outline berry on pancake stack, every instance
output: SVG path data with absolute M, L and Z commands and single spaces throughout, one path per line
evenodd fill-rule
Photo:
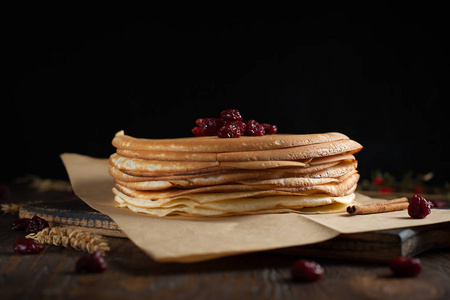
M 220 118 L 196 119 L 197 126 L 191 131 L 197 136 L 173 139 L 141 139 L 125 135 L 123 131 L 118 132 L 112 142 L 117 152 L 111 155 L 109 172 L 116 182 L 113 192 L 118 205 L 134 211 L 160 217 L 173 215 L 196 216 L 227 216 L 247 214 L 276 213 L 326 213 L 345 212 L 345 208 L 356 199 L 354 194 L 359 178 L 357 170 L 357 162 L 353 154 L 361 150 L 363 146 L 340 133 L 332 132 L 328 133 L 300 135 L 294 134 L 275 134 L 277 130 L 276 125 L 260 124 L 254 120 L 244 121 L 237 110 L 232 109 L 221 112 Z

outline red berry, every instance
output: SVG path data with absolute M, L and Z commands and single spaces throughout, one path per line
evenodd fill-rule
M 324 273 L 324 270 L 320 264 L 311 260 L 298 260 L 293 266 L 291 270 L 291 274 L 294 281 L 309 281 L 309 282 L 318 280 L 322 278 Z
M 26 229 L 26 233 L 36 233 L 42 230 L 47 227 L 49 227 L 49 223 L 45 220 L 37 216 L 34 216 L 30 221 Z
M 446 202 L 437 200 L 433 200 L 432 202 L 431 200 L 432 206 L 433 204 L 432 208 L 436 208 L 440 209 L 442 208 L 446 208 L 447 206 Z
M 378 186 L 379 186 L 383 183 L 383 179 L 380 177 L 376 177 L 372 179 L 373 184 L 374 184 Z
M 262 125 L 265 131 L 265 134 L 270 134 L 268 135 L 275 134 L 277 131 L 277 127 L 278 126 L 265 123 L 260 124 Z
M 14 221 L 13 220 L 12 227 L 10 227 L 14 230 L 19 230 L 17 231 L 24 230 L 28 227 L 28 226 L 31 220 L 32 219 L 26 218 L 20 218 L 22 219 L 18 219 Z
M 201 127 L 195 127 L 192 129 L 192 133 L 196 136 L 204 136 L 204 135 L 203 131 Z
M 246 126 L 246 130 L 247 130 L 254 127 L 258 124 L 260 124 L 257 121 L 253 120 L 248 120 L 244 122 Z
M 390 268 L 396 276 L 408 277 L 412 277 L 416 276 L 420 273 L 422 268 L 420 260 L 418 258 L 404 257 L 400 256 L 391 260 L 389 264 Z
M 75 267 L 77 273 L 89 272 L 90 273 L 98 273 L 106 271 L 107 267 L 107 263 L 103 256 L 102 257 L 101 251 L 97 251 L 92 254 L 89 254 L 81 256 L 77 261 Z
M 196 120 L 196 125 L 200 127 L 202 127 L 203 121 L 205 119 L 200 119 L 200 118 Z
M 244 133 L 246 129 L 246 124 L 244 122 L 240 121 L 236 121 L 231 123 L 235 124 L 234 125 L 240 128 L 240 131 L 243 133 L 240 135 L 244 135 Z
M 378 189 L 379 194 L 380 193 L 384 193 L 389 194 L 387 193 L 392 193 L 395 191 L 390 187 L 382 187 Z
M 238 138 L 242 135 L 243 135 L 242 125 L 239 123 L 243 123 L 241 122 L 233 122 L 221 127 L 218 132 L 217 135 L 219 138 Z
M 414 193 L 415 193 L 419 194 L 423 192 L 423 187 L 421 186 L 416 186 L 414 189 Z
M 254 120 L 247 120 L 249 121 L 245 121 L 246 128 L 245 129 L 245 135 L 258 136 L 263 136 L 265 133 L 264 127 Z
M 244 134 L 250 136 L 261 136 L 265 134 L 265 132 L 264 127 L 254 120 L 249 120 L 245 122 L 246 127 L 245 132 Z
M 222 111 L 220 114 L 222 121 L 242 121 L 243 119 L 241 115 L 240 114 L 239 110 L 235 109 L 229 109 Z
M 13 248 L 16 253 L 23 254 L 34 254 L 42 252 L 45 248 L 45 246 L 41 244 L 37 243 L 33 240 L 25 238 L 21 238 L 14 243 Z
M 204 135 L 207 136 L 213 136 L 217 135 L 218 130 L 223 126 L 223 122 L 221 119 L 213 118 L 206 118 L 201 122 L 202 126 L 201 127 Z
M 447 206 L 446 202 L 437 200 L 433 200 L 435 201 L 431 201 L 431 202 L 433 206 L 432 208 L 436 208 L 440 209 L 442 208 L 446 208 Z
M 418 194 L 414 194 L 411 200 L 410 201 L 408 208 L 408 213 L 412 218 L 416 219 L 420 219 L 424 218 L 429 214 L 431 213 L 431 203 Z

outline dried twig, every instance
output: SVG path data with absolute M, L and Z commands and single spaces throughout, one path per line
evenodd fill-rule
M 18 214 L 20 207 L 24 204 L 9 203 L 5 203 L 7 204 L 1 204 L 1 210 L 3 213 Z
M 3 213 L 18 214 L 20 209 L 23 205 L 27 205 L 31 204 L 42 203 L 42 201 L 28 201 L 30 202 L 22 203 L 11 203 L 1 204 L 1 210 Z
M 48 227 L 37 233 L 33 233 L 26 236 L 26 237 L 34 240 L 39 243 L 59 246 L 63 246 L 68 248 L 72 248 L 90 253 L 93 253 L 99 249 L 103 255 L 111 249 L 103 236 L 84 231 L 80 229 L 76 229 L 66 226 L 56 226 L 52 228 Z

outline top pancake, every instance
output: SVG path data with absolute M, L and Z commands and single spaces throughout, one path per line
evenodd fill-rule
M 171 139 L 151 139 L 135 138 L 124 134 L 124 131 L 117 132 L 112 142 L 113 146 L 119 149 L 136 150 L 166 151 L 185 152 L 201 152 L 212 153 L 235 152 L 248 151 L 269 150 L 278 149 L 322 143 L 349 139 L 346 135 L 334 132 L 318 134 L 307 134 L 303 135 L 289 134 L 279 134 L 259 136 L 242 136 L 238 138 L 225 139 L 214 136 L 194 137 L 190 137 Z

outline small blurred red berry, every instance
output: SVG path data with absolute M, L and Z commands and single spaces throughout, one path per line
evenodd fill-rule
M 423 192 L 423 187 L 421 186 L 416 186 L 414 189 L 414 193 L 415 193 L 419 194 Z
M 416 276 L 420 273 L 422 268 L 420 260 L 417 258 L 399 256 L 391 260 L 389 264 L 390 268 L 394 274 L 394 275 L 402 277 L 412 277 Z
M 373 177 L 372 183 L 378 186 L 379 186 L 383 183 L 383 179 L 380 177 L 375 177 L 374 179 Z
M 106 261 L 102 255 L 100 251 L 97 251 L 92 254 L 87 254 L 80 257 L 77 261 L 75 267 L 76 272 L 78 273 L 82 273 L 86 272 L 91 273 L 96 273 L 105 272 L 107 269 L 108 265 Z
M 446 202 L 437 200 L 435 200 L 431 201 L 431 202 L 433 206 L 432 208 L 443 209 L 441 208 L 446 208 L 447 206 Z
M 393 189 L 389 187 L 382 187 L 378 189 L 378 192 L 381 193 L 392 193 L 393 191 Z
M 310 282 L 319 280 L 323 277 L 324 271 L 321 265 L 314 261 L 310 260 L 305 260 L 301 259 L 301 260 L 296 261 L 291 270 L 292 279 L 295 281 L 305 281 Z

